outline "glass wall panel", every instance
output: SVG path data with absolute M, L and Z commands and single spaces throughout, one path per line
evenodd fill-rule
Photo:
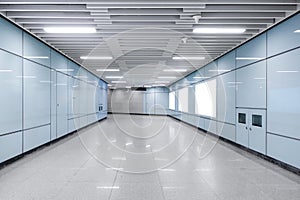
M 22 30 L 21 30 L 6 20 L 0 17 L 0 41 L 0 48 L 22 56 L 22 34 Z
M 68 84 L 67 86 L 68 80 L 68 76 L 67 76 L 64 74 L 57 72 L 57 82 L 56 86 L 57 92 L 56 96 L 57 98 L 57 137 L 63 136 L 64 135 L 68 133 L 68 97 Z
M 300 130 L 300 125 L 299 121 L 300 117 L 300 68 L 299 64 L 300 62 L 300 49 L 299 49 L 268 59 L 268 94 L 267 99 L 268 103 L 267 116 L 267 127 L 269 132 L 275 133 L 283 135 L 300 139 L 299 128 Z
M 266 58 L 266 33 L 263 34 L 255 38 L 244 44 L 236 49 L 236 66 L 239 67 L 256 62 L 257 61 L 261 60 Z
M 24 81 L 24 128 L 30 128 L 50 123 L 50 89 L 51 85 L 50 78 L 50 69 L 49 69 L 38 64 L 34 63 L 30 61 L 24 60 L 24 73 L 23 77 Z
M 68 62 L 67 58 L 64 57 L 64 56 L 53 50 L 51 50 L 51 68 L 56 70 L 67 74 L 68 72 Z
M 1 96 L 0 101 L 0 135 L 3 134 L 16 131 L 22 129 L 22 59 L 19 57 L 9 53 L 0 50 L 0 92 Z
M 268 45 L 267 47 L 268 57 L 300 46 L 300 23 L 299 25 L 300 18 L 300 14 L 299 14 L 291 18 L 269 30 L 267 33 L 267 37 Z
M 256 63 L 243 68 L 237 70 L 236 73 L 236 106 L 238 107 L 257 108 L 266 108 L 266 61 L 263 61 Z
M 29 59 L 46 66 L 50 67 L 50 48 L 46 45 L 38 40 L 32 36 L 26 33 L 24 33 L 24 48 L 23 57 Z
M 235 51 L 232 51 L 230 52 L 218 59 L 218 73 L 221 74 L 229 71 L 235 69 Z

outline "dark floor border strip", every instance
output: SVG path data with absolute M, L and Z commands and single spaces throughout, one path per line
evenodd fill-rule
M 55 144 L 64 139 L 68 137 L 70 137 L 79 131 L 83 129 L 93 125 L 106 119 L 108 118 L 106 117 L 103 118 L 85 126 L 80 128 L 65 135 L 55 139 L 46 143 L 36 147 L 26 152 L 24 152 L 18 155 L 0 163 L 0 170 L 13 163 L 16 161 L 21 159 L 27 155 L 28 155 L 36 151 L 40 150 L 44 148 Z
M 203 132 L 220 139 L 220 140 L 225 142 L 229 144 L 252 154 L 256 156 L 274 164 L 284 169 L 294 173 L 300 176 L 300 169 L 276 159 L 266 155 L 260 153 L 248 148 L 234 142 L 221 136 L 215 134 L 211 132 L 205 130 L 199 127 L 193 125 L 181 120 L 170 115 L 167 116 L 170 117 L 178 121 L 182 122 L 199 130 L 203 131 Z

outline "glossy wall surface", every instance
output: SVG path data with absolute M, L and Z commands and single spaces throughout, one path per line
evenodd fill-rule
M 189 109 L 189 112 L 180 112 L 178 108 L 178 101 L 175 100 L 175 109 L 170 109 L 168 113 L 174 117 L 196 126 L 234 142 L 239 143 L 253 150 L 300 169 L 300 158 L 298 154 L 300 147 L 299 121 L 300 117 L 300 47 L 300 25 L 299 27 L 300 13 L 293 16 L 247 42 L 189 75 L 183 79 L 170 86 L 170 91 L 175 93 L 178 99 L 178 92 L 183 88 L 189 88 L 189 97 L 188 101 L 191 107 L 197 104 L 195 96 L 195 85 L 217 79 L 217 113 L 216 117 L 208 117 L 203 115 L 199 115 Z M 243 138 L 238 138 L 246 134 L 239 131 L 245 131 L 246 126 L 241 128 L 237 127 L 236 115 L 239 110 L 243 110 L 248 113 L 262 113 L 264 125 L 254 134 L 246 137 L 247 141 L 243 143 Z
M 144 91 L 142 91 L 131 89 L 121 89 L 109 90 L 108 95 L 108 111 L 114 113 L 122 113 L 126 114 L 130 113 L 141 114 L 148 114 L 167 115 L 168 113 L 169 102 L 168 99 L 169 93 L 169 89 L 165 87 L 156 87 L 152 88 L 148 88 Z
M 0 101 L 0 163 L 23 153 L 74 131 L 106 117 L 107 113 L 107 87 L 106 83 L 53 49 L 48 46 L 17 27 L 5 19 L 0 18 L 0 92 L 1 96 Z

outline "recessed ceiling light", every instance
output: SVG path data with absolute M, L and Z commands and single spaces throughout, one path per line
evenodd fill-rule
M 196 76 L 192 78 L 197 79 L 203 79 L 208 78 L 210 77 L 200 76 Z
M 31 59 L 49 59 L 49 57 L 47 56 L 24 56 L 24 58 Z
M 193 31 L 193 33 L 202 33 L 206 34 L 204 33 L 217 34 L 223 34 L 221 33 L 227 34 L 231 34 L 229 33 L 236 34 L 243 33 L 247 30 L 243 28 L 194 28 Z
M 118 69 L 96 69 L 96 71 L 103 71 L 112 72 L 121 71 Z
M 105 78 L 110 79 L 120 79 L 124 77 L 122 76 L 105 76 Z
M 113 58 L 110 56 L 81 56 L 80 58 L 84 60 L 88 59 L 91 60 L 110 60 Z
M 158 79 L 176 79 L 178 77 L 172 76 L 162 76 L 158 77 Z
M 189 57 L 183 57 L 175 56 L 171 58 L 174 60 L 203 60 L 206 58 L 204 57 L 200 57 L 202 56 L 197 57 L 193 56 Z
M 151 86 L 156 87 L 163 87 L 167 85 L 163 84 L 154 84 Z
M 12 72 L 14 70 L 6 69 L 1 69 L 0 72 L 3 73 Z
M 47 27 L 43 29 L 45 30 L 44 31 L 48 33 L 96 33 L 96 29 L 91 27 Z
M 126 83 L 126 81 L 112 81 L 112 83 Z
M 57 71 L 64 72 L 71 72 L 75 70 L 73 69 L 56 69 Z
M 265 59 L 263 57 L 236 57 L 236 60 L 256 60 Z
M 171 81 L 167 81 L 162 80 L 158 81 L 155 81 L 155 83 L 169 83 Z
M 294 70 L 284 70 L 280 71 L 276 71 L 279 73 L 297 73 L 300 71 Z
M 185 72 L 188 70 L 186 69 L 165 69 L 162 71 L 169 72 Z

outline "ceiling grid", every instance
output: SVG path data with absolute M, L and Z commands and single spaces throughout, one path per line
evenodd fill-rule
M 120 87 L 131 86 L 151 85 L 158 84 L 168 85 L 194 70 L 200 68 L 208 62 L 233 48 L 298 10 L 300 4 L 299 0 L 172 0 L 161 1 L 157 0 L 148 1 L 144 0 L 135 1 L 129 0 L 119 0 L 115 1 L 107 0 L 28 0 L 0 0 L 0 12 L 34 34 L 47 42 L 86 67 L 111 84 L 112 80 L 105 77 L 118 76 L 118 80 L 122 80 Z M 82 27 L 96 29 L 95 33 L 80 34 L 76 33 L 49 33 L 44 30 L 50 27 Z M 239 33 L 197 33 L 192 31 L 198 29 L 240 28 L 246 30 Z M 94 59 L 90 60 L 82 59 L 82 56 L 103 56 L 110 59 Z M 186 59 L 174 59 L 174 57 L 181 57 Z M 119 69 L 107 71 L 103 69 Z M 202 59 L 188 59 L 197 57 Z M 161 80 L 163 76 L 167 80 Z M 186 69 L 180 71 L 175 69 Z M 173 77 L 168 80 L 168 76 Z

